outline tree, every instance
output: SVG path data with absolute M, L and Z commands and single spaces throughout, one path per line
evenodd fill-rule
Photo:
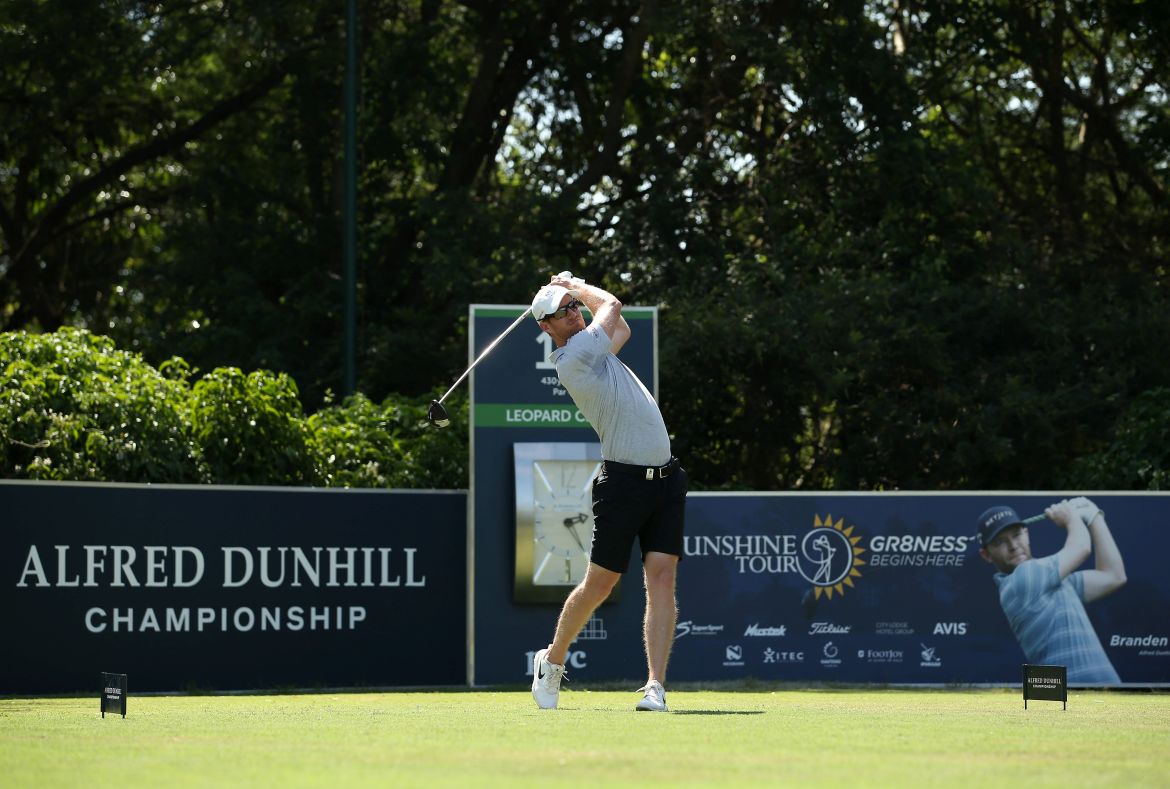
M 411 401 L 465 367 L 468 302 L 525 303 L 546 275 L 566 268 L 615 290 L 626 302 L 661 305 L 662 403 L 697 486 L 744 488 L 966 488 L 1059 486 L 1079 459 L 1105 452 L 1120 416 L 1142 393 L 1170 386 L 1155 338 L 1167 334 L 1165 171 L 1170 140 L 1166 21 L 1153 3 L 929 0 L 806 4 L 782 0 L 466 2 L 364 0 L 361 6 L 359 386 L 369 400 L 352 402 L 355 420 L 383 419 L 372 405 L 397 392 Z M 94 325 L 157 363 L 177 353 L 197 368 L 265 368 L 289 375 L 310 410 L 327 402 L 340 376 L 340 107 L 342 27 L 338 9 L 299 3 L 261 6 L 101 3 L 84 10 L 85 37 L 74 33 L 64 12 L 19 0 L 0 10 L 0 107 L 12 121 L 0 130 L 0 301 L 6 326 Z M 61 65 L 44 48 L 55 42 L 75 43 Z
M 77 315 L 91 321 L 106 317 L 117 291 L 116 279 L 143 251 L 159 244 L 164 229 L 155 216 L 186 186 L 180 177 L 190 149 L 277 89 L 287 78 L 292 60 L 321 39 L 307 14 L 273 8 L 251 14 L 224 3 L 102 3 L 77 7 L 18 0 L 5 6 L 3 25 L 3 79 L 0 102 L 6 121 L 0 136 L 0 263 L 0 300 L 5 306 L 0 327 L 26 326 L 53 329 Z

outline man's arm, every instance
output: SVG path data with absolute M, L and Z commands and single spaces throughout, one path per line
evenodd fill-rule
M 610 293 L 599 287 L 585 283 L 575 282 L 554 277 L 551 284 L 561 285 L 578 292 L 578 299 L 589 309 L 593 316 L 593 323 L 598 323 L 605 331 L 611 342 L 611 351 L 616 355 L 631 335 L 631 329 L 621 313 L 623 303 Z
M 1064 579 L 1075 570 L 1088 558 L 1092 546 L 1089 532 L 1080 515 L 1068 501 L 1062 501 L 1047 508 L 1045 512 L 1046 516 L 1067 531 L 1065 544 L 1057 554 L 1060 577 Z
M 1103 511 L 1096 507 L 1089 499 L 1081 497 L 1072 501 L 1083 521 L 1087 524 L 1095 557 L 1095 568 L 1084 572 L 1082 576 L 1084 582 L 1083 597 L 1085 602 L 1090 602 L 1110 594 L 1125 584 L 1127 579 L 1123 559 L 1107 525 Z

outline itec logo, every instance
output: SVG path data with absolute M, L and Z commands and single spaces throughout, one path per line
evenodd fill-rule
M 586 668 L 586 662 L 587 656 L 585 651 L 581 650 L 572 650 L 567 653 L 565 661 L 566 666 L 572 668 L 581 669 Z M 526 664 L 526 676 L 533 676 L 535 651 L 528 651 L 525 658 Z
M 814 602 L 823 595 L 832 600 L 833 594 L 844 595 L 846 586 L 853 587 L 853 578 L 860 578 L 861 574 L 857 568 L 867 563 L 860 557 L 867 549 L 858 546 L 863 537 L 853 535 L 855 527 L 843 528 L 844 518 L 839 518 L 834 522 L 831 515 L 827 515 L 823 521 L 819 515 L 814 515 L 814 529 L 806 534 L 800 544 L 800 573 L 814 588 Z

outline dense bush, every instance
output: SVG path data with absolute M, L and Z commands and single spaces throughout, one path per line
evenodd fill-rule
M 303 414 L 295 383 L 285 374 L 275 375 L 267 371 L 256 371 L 246 375 L 237 368 L 218 368 L 194 384 L 190 400 L 190 420 L 192 435 L 201 452 L 211 479 L 226 480 L 242 484 L 305 485 L 317 482 L 312 442 Z
M 1090 489 L 1170 490 L 1170 389 L 1156 388 L 1139 395 L 1121 414 L 1116 432 L 1104 450 L 1081 459 L 1074 466 L 1074 484 Z
M 453 426 L 441 431 L 429 426 L 424 415 L 430 397 L 411 400 L 389 397 L 380 406 L 360 395 L 306 417 L 293 379 L 263 370 L 246 373 L 236 368 L 217 368 L 198 380 L 183 359 L 173 359 L 155 369 L 138 355 L 118 350 L 110 339 L 67 327 L 52 334 L 0 333 L 0 476 L 10 478 L 101 481 L 289 485 L 317 485 L 335 487 L 466 488 L 466 401 L 448 400 Z
M 324 408 L 308 419 L 317 447 L 321 484 L 337 487 L 467 488 L 466 401 L 456 395 L 444 402 L 453 421 L 444 431 L 433 428 L 419 429 L 425 424 L 429 398 L 407 401 L 390 397 L 379 406 L 359 393 L 341 405 Z
M 5 477 L 64 480 L 111 480 L 131 482 L 195 482 L 201 478 L 198 450 L 192 441 L 187 420 L 187 390 L 184 378 L 167 378 L 136 355 L 117 350 L 110 339 L 67 328 L 53 334 L 37 335 L 20 332 L 0 334 L 0 463 Z

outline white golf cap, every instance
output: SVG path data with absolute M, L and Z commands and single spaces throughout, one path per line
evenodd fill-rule
M 567 294 L 574 296 L 573 292 L 562 286 L 549 284 L 543 287 L 534 296 L 531 307 L 531 311 L 534 318 L 539 321 L 543 320 L 546 316 L 560 308 L 562 298 Z

